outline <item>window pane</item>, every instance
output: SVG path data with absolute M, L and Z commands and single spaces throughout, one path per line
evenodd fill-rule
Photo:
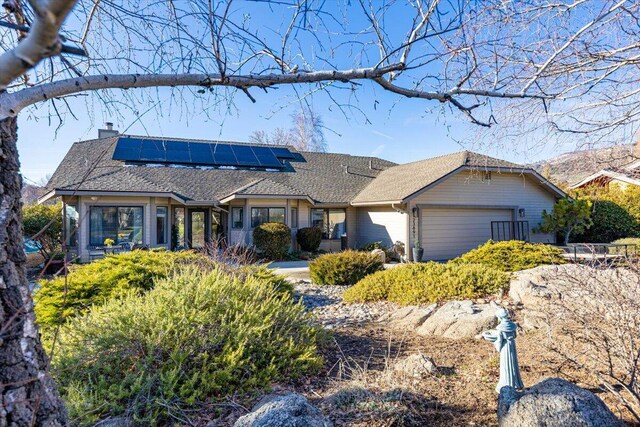
M 173 222 L 172 233 L 172 246 L 174 250 L 183 249 L 185 240 L 185 213 L 184 208 L 174 208 Z
M 222 232 L 221 220 L 221 216 L 220 212 L 214 211 L 212 211 L 211 222 L 211 235 L 213 239 L 217 239 L 221 236 Z
M 168 207 L 156 207 L 156 222 L 157 244 L 167 244 L 167 235 L 168 213 Z
M 142 207 L 118 207 L 118 220 L 117 239 L 116 243 L 126 243 L 143 244 L 143 218 Z
M 232 208 L 232 228 L 236 229 L 240 229 L 243 228 L 243 208 L 239 207 L 234 207 L 236 208 Z
M 190 248 L 196 249 L 205 247 L 206 240 L 205 227 L 205 212 L 199 211 L 193 211 L 190 215 L 190 238 L 191 236 Z
M 268 217 L 269 215 L 268 208 L 251 208 L 251 227 L 254 228 L 261 224 L 269 221 Z
M 269 217 L 268 221 L 271 222 L 285 223 L 285 208 L 269 208 Z
M 324 212 L 326 212 L 322 209 L 312 209 L 311 212 L 311 226 L 320 228 L 322 231 L 322 236 L 323 238 L 327 238 L 326 231 L 324 227 Z
M 65 212 L 65 230 L 66 234 L 65 238 L 65 242 L 68 247 L 76 247 L 77 243 L 77 233 L 76 229 L 78 221 L 78 213 L 75 205 L 66 205 Z
M 298 209 L 296 208 L 291 208 L 291 219 L 290 224 L 291 222 L 291 228 L 296 229 L 298 226 Z
M 118 233 L 118 227 L 117 208 L 113 207 L 91 207 L 90 216 L 90 245 L 97 246 L 103 246 L 106 239 L 110 239 L 117 243 Z
M 343 209 L 328 209 L 328 233 L 330 239 L 339 239 L 346 231 L 346 211 Z

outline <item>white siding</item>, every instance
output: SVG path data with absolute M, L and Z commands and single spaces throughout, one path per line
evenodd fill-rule
M 531 242 L 555 243 L 555 238 L 553 234 L 535 234 L 532 230 L 540 224 L 543 210 L 551 211 L 555 202 L 555 196 L 532 177 L 516 173 L 502 173 L 492 172 L 490 181 L 482 181 L 482 173 L 475 171 L 462 171 L 413 198 L 409 206 L 409 210 L 417 204 L 453 205 L 458 206 L 500 206 L 521 208 L 525 209 L 525 216 L 516 220 L 524 220 L 529 222 Z
M 356 216 L 357 220 L 355 246 L 360 247 L 370 243 L 379 241 L 388 247 L 397 241 L 405 242 L 407 233 L 407 214 L 400 213 L 391 207 L 358 207 Z
M 513 214 L 512 209 L 488 209 L 430 208 L 421 210 L 420 226 L 421 244 L 424 249 L 423 260 L 446 260 L 454 258 L 484 243 L 491 238 L 491 221 L 511 221 Z

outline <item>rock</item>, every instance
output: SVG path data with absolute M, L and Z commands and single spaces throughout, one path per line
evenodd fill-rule
M 395 372 L 408 376 L 417 378 L 421 378 L 429 375 L 433 375 L 437 373 L 438 369 L 434 362 L 429 358 L 421 353 L 412 354 L 396 363 L 393 368 Z
M 549 378 L 540 382 L 524 392 L 518 392 L 513 388 L 508 386 L 501 388 L 498 405 L 498 417 L 499 425 L 503 427 L 527 427 L 550 426 L 577 427 L 607 427 L 622 426 L 622 424 L 599 398 L 589 391 L 581 388 L 563 379 L 557 378 Z
M 472 301 L 468 300 L 462 301 L 452 301 L 445 304 L 425 320 L 423 324 L 416 329 L 416 333 L 420 335 L 435 335 L 453 339 L 470 338 L 475 337 L 484 331 L 492 328 L 498 323 L 494 313 L 499 308 L 496 304 L 492 302 L 488 304 L 476 304 Z
M 404 330 L 412 330 L 422 325 L 427 318 L 436 310 L 438 304 L 433 304 L 427 307 L 411 306 L 404 307 L 396 311 L 384 315 L 379 318 L 379 322 L 387 322 L 389 327 Z
M 371 254 L 379 258 L 382 263 L 385 263 L 386 261 L 386 254 L 384 250 L 380 249 L 375 249 L 371 251 Z
M 269 395 L 264 398 L 253 408 L 252 412 L 241 417 L 235 422 L 234 427 L 332 427 L 331 421 L 324 417 L 318 408 L 311 405 L 304 396 L 292 393 L 285 395 Z

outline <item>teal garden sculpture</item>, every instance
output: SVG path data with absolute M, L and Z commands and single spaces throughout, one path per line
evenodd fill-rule
M 517 324 L 510 319 L 507 310 L 501 308 L 496 311 L 496 317 L 500 320 L 496 329 L 487 331 L 482 334 L 484 339 L 493 343 L 496 349 L 500 354 L 500 375 L 498 384 L 495 389 L 499 393 L 501 388 L 505 386 L 510 386 L 516 389 L 524 389 L 519 368 L 515 342 L 516 334 Z

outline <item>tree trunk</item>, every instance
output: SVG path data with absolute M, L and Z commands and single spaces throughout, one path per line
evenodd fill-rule
M 41 344 L 33 309 L 33 304 L 26 276 L 26 257 L 23 249 L 22 232 L 21 193 L 22 181 L 19 172 L 19 162 L 16 144 L 17 138 L 17 117 L 0 120 L 0 427 L 39 426 L 62 426 L 67 424 L 67 413 L 54 382 L 48 373 L 48 360 Z

